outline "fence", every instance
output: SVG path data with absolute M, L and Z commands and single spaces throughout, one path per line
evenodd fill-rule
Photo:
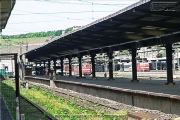
M 3 106 L 7 106 L 7 111 L 2 111 L 0 112 L 7 114 L 4 112 L 10 112 L 11 119 L 15 119 L 16 118 L 18 120 L 20 116 L 19 115 L 19 73 L 18 69 L 17 54 L 13 53 L 15 54 L 0 54 L 0 93 L 3 101 L 5 101 L 4 103 L 5 105 Z M 3 119 L 6 119 L 4 115 L 2 114 Z
M 0 87 L 1 107 L 1 116 L 0 120 L 44 120 L 51 120 L 53 119 L 46 115 L 47 113 L 43 111 L 30 101 L 20 95 L 21 89 L 23 87 L 21 87 L 25 81 L 22 80 L 22 75 L 19 74 L 21 69 L 22 72 L 22 67 L 21 62 L 18 61 L 18 54 L 0 54 Z

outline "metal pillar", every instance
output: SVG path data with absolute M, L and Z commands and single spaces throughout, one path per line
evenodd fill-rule
M 178 70 L 180 70 L 180 66 L 179 55 L 179 49 L 177 47 L 177 55 L 178 61 L 177 59 L 178 65 Z
M 43 74 L 46 75 L 46 64 L 44 60 L 43 63 Z
M 35 68 L 36 74 L 36 76 L 38 72 L 37 71 L 37 62 L 35 62 L 36 66 Z
M 136 59 L 137 49 L 136 48 L 132 48 L 131 50 L 132 54 L 132 78 L 131 82 L 139 82 L 139 80 L 137 80 L 137 64 Z
M 65 59 L 61 58 L 60 61 L 61 59 L 61 75 L 62 77 L 64 75 L 63 70 L 64 72 L 64 68 L 63 64 L 64 66 L 63 61 Z
M 95 55 L 93 54 L 91 54 L 91 58 L 92 70 L 92 79 L 96 79 L 95 64 Z
M 79 77 L 82 77 L 82 56 L 80 55 L 78 56 L 79 64 Z
M 113 53 L 114 52 L 109 52 L 108 56 L 109 58 L 109 79 L 107 80 L 114 80 L 113 77 L 113 59 L 112 61 L 113 57 L 112 55 Z
M 167 65 L 166 63 L 167 67 L 167 81 L 166 85 L 174 85 L 175 83 L 173 81 L 173 77 L 172 64 L 172 52 L 173 54 L 172 47 L 172 43 L 167 43 L 166 46 L 166 61 Z
M 54 72 L 56 76 L 56 61 L 58 60 L 54 59 L 53 62 Z
M 40 75 L 44 74 L 42 73 L 43 71 L 41 67 L 43 67 L 40 65 L 42 65 L 40 60 L 39 65 L 39 75 Z
M 45 61 L 43 61 L 43 66 L 45 70 L 46 64 L 45 66 Z
M 19 107 L 20 103 L 19 105 L 20 101 L 19 103 L 20 99 L 19 96 L 20 98 L 19 85 L 19 71 L 17 58 L 17 54 L 14 54 L 14 58 L 15 70 L 15 81 L 16 87 L 15 85 L 16 89 L 16 120 L 20 120 L 20 105 Z
M 50 72 L 50 60 L 48 60 L 48 76 Z
M 68 57 L 69 61 L 69 77 L 73 76 L 72 75 L 72 70 L 71 61 L 71 57 Z

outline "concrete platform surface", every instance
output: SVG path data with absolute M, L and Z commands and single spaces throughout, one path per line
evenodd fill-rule
M 133 82 L 132 83 L 130 78 L 114 78 L 114 80 L 108 81 L 108 78 L 102 77 L 97 77 L 97 79 L 92 79 L 91 77 L 81 78 L 76 78 L 76 76 L 69 77 L 67 76 L 58 76 L 57 74 L 56 79 L 57 80 L 59 80 L 70 81 L 84 83 L 100 85 L 114 87 L 126 89 L 137 90 L 151 92 L 167 94 L 180 96 L 180 80 L 174 80 L 175 84 L 176 85 L 166 85 L 164 84 L 168 81 L 165 79 L 152 79 L 150 80 L 149 78 L 145 79 L 145 78 L 138 79 L 139 81 L 139 83 Z M 30 76 L 32 77 L 36 77 L 47 78 L 48 80 L 49 76 L 46 75 L 47 76 Z

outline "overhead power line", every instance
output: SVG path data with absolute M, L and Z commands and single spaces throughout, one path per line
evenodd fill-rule
M 73 0 L 76 2 L 69 1 L 69 2 L 64 1 L 52 0 L 37 0 L 35 1 L 44 2 L 54 3 L 65 4 L 69 4 L 82 5 L 90 5 L 93 3 L 91 2 L 86 1 L 84 0 L 76 0 L 78 1 Z M 108 4 L 102 3 L 98 3 L 93 1 L 94 3 L 94 5 L 99 5 L 110 6 L 114 6 L 118 7 L 128 5 L 130 4 L 110 4 L 106 3 Z M 82 3 L 77 3 L 80 2 Z
M 46 13 L 44 12 L 40 13 L 36 12 L 32 12 L 19 10 L 18 11 L 26 12 L 30 14 L 12 14 L 15 15 L 23 15 L 36 14 L 55 14 L 66 13 L 64 14 L 71 13 L 69 14 L 78 13 L 87 13 L 92 12 L 92 11 L 77 11 L 63 12 L 58 12 Z M 93 12 L 97 12 L 95 13 L 100 12 L 117 12 L 115 11 L 93 11 Z
M 21 22 L 13 23 L 8 23 L 11 24 L 17 24 L 30 23 L 35 23 L 44 22 L 48 22 L 61 21 L 74 20 L 78 20 L 83 21 L 81 20 L 86 21 L 90 21 L 91 19 L 92 18 L 82 19 L 71 18 L 67 18 L 63 20 L 54 20 L 40 21 L 32 21 L 34 22 L 31 21 L 27 22 L 29 21 L 25 22 Z
M 90 2 L 86 0 L 77 0 L 85 3 L 89 3 L 89 5 L 93 3 L 93 5 L 99 5 L 112 6 L 116 6 L 116 7 L 128 5 L 130 4 L 111 4 L 99 3 L 95 2 L 97 1 L 92 1 Z M 103 1 L 102 0 L 102 2 L 103 2 Z

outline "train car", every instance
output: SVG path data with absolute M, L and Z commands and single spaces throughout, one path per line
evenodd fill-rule
M 82 74 L 85 75 L 90 75 L 92 72 L 92 68 L 90 63 L 82 63 Z M 79 64 L 75 63 L 73 64 L 72 65 L 72 75 L 79 75 Z M 69 67 L 67 64 L 65 67 L 65 71 L 68 75 L 69 71 Z
M 166 70 L 166 58 L 165 57 L 163 58 L 147 58 L 148 62 L 149 60 L 150 66 L 150 70 Z
M 0 64 L 0 79 L 3 78 L 4 78 L 6 72 L 5 65 L 4 64 Z
M 132 63 L 130 62 L 128 63 L 123 63 L 122 66 L 122 71 L 127 72 L 131 71 L 132 69 Z
M 147 62 L 143 62 L 141 63 L 137 63 L 137 71 L 150 71 L 150 64 Z
M 90 75 L 92 72 L 92 68 L 90 63 L 82 63 L 82 74 L 85 75 Z M 73 67 L 72 72 L 74 72 L 74 75 L 78 75 L 79 73 L 79 64 L 73 64 Z
M 92 72 L 92 67 L 90 63 L 83 63 L 82 70 L 82 74 L 85 75 L 90 75 Z
M 73 64 L 72 67 L 72 73 L 75 75 L 79 75 L 79 64 Z
M 95 67 L 95 71 L 98 72 L 105 72 L 105 69 L 106 65 L 105 67 L 104 62 L 102 62 L 98 61 L 97 63 L 96 61 Z
M 137 65 L 137 71 L 150 71 L 150 64 L 147 62 L 145 62 L 141 63 L 143 62 L 138 62 Z M 132 63 L 130 62 L 128 63 L 123 63 L 122 68 L 123 66 L 123 71 L 126 72 L 132 71 Z
M 69 75 L 69 65 L 64 65 L 64 69 L 65 73 L 63 74 L 68 75 Z

